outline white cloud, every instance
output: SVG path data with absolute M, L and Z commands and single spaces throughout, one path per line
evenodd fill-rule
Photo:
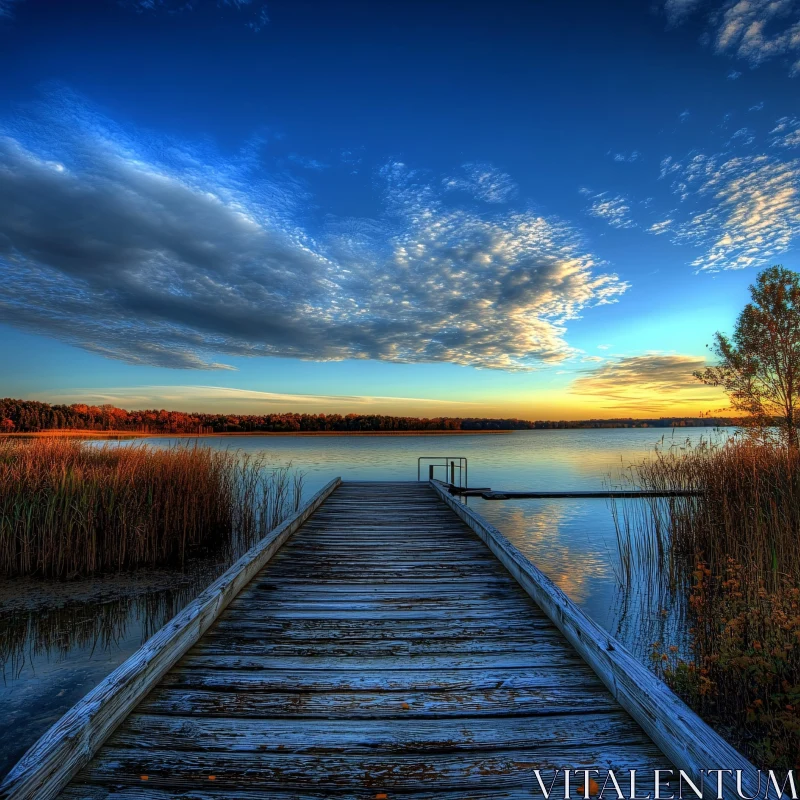
M 505 203 L 511 200 L 517 193 L 517 186 L 510 176 L 485 163 L 467 163 L 462 166 L 463 176 L 450 177 L 443 179 L 443 185 L 446 190 L 458 190 L 466 192 L 476 198 L 489 203 Z
M 792 148 L 800 146 L 800 118 L 796 117 L 782 117 L 777 121 L 776 125 L 770 132 L 773 137 L 772 142 L 772 146 L 783 148 Z
M 654 223 L 647 228 L 646 231 L 655 235 L 660 235 L 669 232 L 674 222 L 674 220 L 670 218 L 659 222 Z
M 592 196 L 592 201 L 586 212 L 590 215 L 606 221 L 610 226 L 620 229 L 636 227 L 636 223 L 630 218 L 630 206 L 626 198 L 620 195 L 611 195 L 607 192 L 602 192 Z
M 639 160 L 641 157 L 641 153 L 636 150 L 628 152 L 619 152 L 613 154 L 613 161 L 621 163 L 632 163 Z
M 443 362 L 512 370 L 561 361 L 575 353 L 566 340 L 567 324 L 588 308 L 614 302 L 628 287 L 587 252 L 575 230 L 560 220 L 523 209 L 486 213 L 476 208 L 448 205 L 439 180 L 427 179 L 395 161 L 381 171 L 385 210 L 378 220 L 328 218 L 326 226 L 311 233 L 306 219 L 311 198 L 286 176 L 264 174 L 261 164 L 245 152 L 239 159 L 224 159 L 213 151 L 126 132 L 69 97 L 55 95 L 34 113 L 0 126 L 0 314 L 7 323 L 132 363 L 184 368 L 219 368 L 229 356 L 278 356 L 318 360 L 371 359 L 400 362 Z
M 759 111 L 763 109 L 765 104 L 764 101 L 760 101 L 760 102 L 751 106 L 750 106 L 748 110 L 752 112 Z
M 752 67 L 756 67 L 769 60 L 780 58 L 787 62 L 792 75 L 800 74 L 800 4 L 795 0 L 726 0 L 712 4 L 704 0 L 665 0 L 664 8 L 671 25 L 681 24 L 697 9 L 707 10 L 708 38 L 717 53 L 734 56 L 746 62 Z
M 684 201 L 691 198 L 694 205 L 706 204 L 705 210 L 691 210 L 686 219 L 672 229 L 675 242 L 703 246 L 706 252 L 691 263 L 699 270 L 714 271 L 760 266 L 772 263 L 789 249 L 793 240 L 800 232 L 800 160 L 784 162 L 767 155 L 732 157 L 723 154 L 712 156 L 697 154 L 682 162 L 672 162 L 667 169 L 675 177 L 673 189 Z
M 800 69 L 800 5 L 794 0 L 735 0 L 727 3 L 723 11 L 716 14 L 713 23 L 716 29 L 714 42 L 717 52 L 732 54 L 746 61 L 752 66 L 757 66 L 767 60 L 780 56 L 788 56 L 792 62 L 791 71 L 795 75 Z
M 729 71 L 728 77 L 727 75 L 728 80 L 737 80 L 742 74 L 741 72 L 734 70 L 730 72 Z
M 690 110 L 683 110 L 679 115 L 680 122 L 683 123 L 687 122 L 691 115 L 689 111 Z
M 749 128 L 743 128 L 736 130 L 728 142 L 728 146 L 734 146 L 741 145 L 746 146 L 752 144 L 755 140 L 755 135 Z
M 366 406 L 371 407 L 399 403 L 406 406 L 471 406 L 480 404 L 458 400 L 396 396 L 364 395 L 325 395 L 271 392 L 209 385 L 143 385 L 131 387 L 78 388 L 55 394 L 48 392 L 43 398 L 52 403 L 108 403 L 127 408 L 142 408 L 163 407 L 173 404 L 194 409 L 216 405 L 222 407 L 235 409 L 245 405 L 251 408 L 274 409 L 269 407 L 296 407 L 300 406 L 353 408 Z

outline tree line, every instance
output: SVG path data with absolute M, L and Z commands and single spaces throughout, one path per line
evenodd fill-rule
M 309 414 L 287 413 L 252 414 L 191 413 L 165 410 L 126 410 L 110 405 L 97 406 L 85 404 L 61 405 L 18 399 L 0 399 L 0 432 L 34 432 L 48 430 L 116 431 L 146 433 L 163 433 L 284 432 L 377 432 L 507 430 L 638 427 L 684 427 L 733 424 L 731 420 L 703 418 L 678 418 L 594 420 L 529 421 L 510 418 L 469 418 L 447 417 L 423 418 L 367 414 Z
M 368 414 L 309 414 L 287 413 L 249 414 L 195 413 L 152 409 L 148 410 L 126 410 L 110 405 L 95 406 L 84 404 L 62 405 L 6 398 L 0 401 L 0 428 L 5 432 L 33 432 L 45 430 L 75 430 L 165 433 L 260 432 L 320 432 L 481 430 L 514 430 L 531 428 L 531 422 L 514 419 L 490 419 L 441 417 L 425 418 Z

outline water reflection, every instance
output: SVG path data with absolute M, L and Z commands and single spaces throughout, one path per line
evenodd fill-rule
M 667 582 L 638 583 L 632 591 L 623 591 L 618 577 L 621 571 L 615 526 L 609 503 L 602 499 L 488 501 L 471 497 L 469 504 L 501 531 L 578 605 L 599 624 L 615 636 L 639 658 L 647 662 L 654 642 L 683 643 L 683 617 L 682 593 L 673 591 Z M 632 504 L 642 501 L 626 500 L 621 502 Z
M 4 609 L 0 623 L 0 670 L 3 680 L 0 689 L 0 701 L 4 712 L 0 719 L 0 775 L 4 774 L 36 739 L 72 705 L 122 662 L 224 570 L 227 562 L 195 562 L 186 573 L 143 572 L 98 581 L 101 590 L 92 592 L 88 582 L 73 584 L 34 581 L 27 579 L 3 581 L 0 603 Z M 96 595 L 91 599 L 78 599 L 86 592 Z M 115 592 L 122 596 L 100 599 Z

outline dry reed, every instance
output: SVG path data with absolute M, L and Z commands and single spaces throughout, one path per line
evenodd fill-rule
M 268 470 L 263 459 L 231 451 L 220 451 L 198 446 L 177 446 L 161 449 L 141 445 L 95 446 L 67 439 L 42 439 L 34 440 L 0 440 L 0 575 L 36 575 L 62 578 L 148 566 L 184 566 L 186 559 L 226 548 L 238 553 L 254 543 L 301 504 L 302 477 L 288 468 Z
M 684 606 L 691 644 L 688 654 L 679 640 L 654 642 L 651 656 L 656 669 L 693 707 L 764 767 L 799 768 L 800 760 L 800 461 L 798 450 L 750 437 L 730 440 L 717 447 L 708 443 L 659 451 L 631 471 L 631 480 L 642 488 L 652 490 L 692 489 L 701 492 L 698 498 L 658 498 L 615 509 L 623 585 L 632 590 L 645 574 L 651 587 L 669 588 Z
M 633 555 L 643 561 L 655 561 L 672 576 L 690 568 L 700 557 L 716 575 L 724 570 L 731 558 L 746 570 L 749 583 L 771 590 L 781 587 L 786 579 L 800 580 L 800 549 L 797 544 L 800 527 L 800 452 L 757 440 L 732 438 L 722 444 L 701 443 L 694 447 L 688 445 L 656 451 L 653 456 L 634 468 L 631 481 L 639 488 L 656 491 L 683 489 L 699 491 L 700 497 L 652 498 L 643 506 L 615 510 L 624 571 L 632 569 L 628 564 Z

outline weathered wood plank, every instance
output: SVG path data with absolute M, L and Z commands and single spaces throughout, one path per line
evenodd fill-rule
M 619 706 L 599 680 L 587 675 L 579 685 L 535 688 L 468 690 L 453 692 L 377 692 L 373 691 L 351 692 L 297 692 L 222 691 L 172 688 L 162 685 L 153 690 L 137 709 L 143 713 L 186 716 L 197 715 L 212 717 L 284 718 L 391 719 L 408 717 L 427 718 L 525 715 L 582 714 L 618 710 Z
M 388 627 L 343 630 L 334 626 L 319 626 L 325 619 L 298 620 L 288 629 L 281 624 L 288 620 L 266 620 L 266 626 L 259 626 L 257 614 L 239 619 L 231 619 L 208 634 L 203 640 L 251 642 L 270 644 L 302 645 L 317 642 L 323 645 L 327 643 L 387 643 L 404 642 L 410 644 L 428 644 L 432 646 L 438 641 L 445 643 L 466 640 L 486 644 L 506 642 L 518 644 L 525 643 L 534 644 L 540 641 L 558 642 L 563 650 L 563 642 L 558 633 L 540 622 L 526 626 L 516 626 L 508 629 L 497 626 L 484 627 L 474 624 L 466 625 L 452 631 L 448 630 L 443 631 L 425 620 L 383 620 L 385 624 L 393 623 Z M 393 626 L 394 622 L 404 626 L 408 622 L 419 623 L 419 628 L 406 626 L 404 630 L 396 630 Z M 367 624 L 370 620 L 356 620 Z M 482 620 L 464 621 L 474 623 Z M 309 623 L 305 628 L 301 623 Z
M 534 667 L 554 669 L 568 669 L 583 662 L 578 655 L 562 649 L 536 648 L 529 653 L 515 654 L 498 653 L 473 655 L 468 653 L 450 654 L 442 656 L 424 654 L 420 655 L 389 656 L 381 658 L 367 658 L 362 656 L 344 657 L 306 657 L 250 655 L 234 655 L 224 651 L 209 651 L 204 645 L 199 644 L 179 661 L 179 668 L 184 667 L 235 670 L 288 670 L 296 672 L 321 669 L 371 673 L 419 670 L 456 669 L 462 671 L 505 669 L 520 669 Z
M 554 658 L 563 653 L 563 642 L 559 639 L 543 637 L 537 640 L 485 639 L 479 642 L 465 639 L 421 640 L 410 642 L 402 639 L 389 641 L 340 642 L 336 640 L 318 641 L 306 643 L 265 642 L 257 637 L 244 638 L 234 635 L 206 637 L 197 646 L 196 652 L 206 655 L 223 654 L 233 656 L 259 655 L 290 660 L 298 657 L 319 659 L 358 658 L 375 657 L 386 658 L 406 655 L 414 657 L 429 656 L 458 656 L 464 654 L 517 654 L 546 653 Z
M 319 603 L 328 602 L 332 604 L 347 602 L 360 602 L 374 604 L 401 602 L 440 603 L 446 605 L 488 605 L 500 603 L 509 607 L 523 606 L 527 609 L 535 608 L 525 594 L 516 587 L 516 591 L 507 586 L 493 587 L 467 592 L 457 592 L 454 587 L 441 591 L 429 584 L 415 590 L 408 586 L 397 589 L 392 586 L 376 582 L 363 588 L 354 585 L 347 591 L 330 592 L 319 586 L 314 590 L 310 590 L 259 582 L 246 590 L 238 599 L 248 598 L 257 599 L 266 604 Z
M 169 671 L 160 684 L 169 687 L 237 691 L 322 692 L 413 692 L 435 691 L 452 692 L 508 690 L 518 690 L 536 688 L 556 689 L 562 686 L 579 686 L 596 681 L 596 675 L 582 662 L 556 670 L 551 667 L 538 667 L 473 670 L 446 669 L 433 671 L 409 669 L 377 672 L 333 670 L 323 668 L 301 672 L 281 670 L 242 670 L 207 667 L 192 668 L 189 664 L 184 669 Z
M 34 744 L 0 784 L 0 797 L 9 800 L 34 797 L 38 800 L 49 800 L 57 795 L 75 773 L 90 759 L 105 740 L 155 684 L 202 635 L 253 576 L 261 570 L 283 544 L 342 482 L 336 477 L 289 519 L 266 536 L 105 679 L 70 710 Z
M 459 619 L 445 629 L 435 620 L 425 619 L 403 619 L 381 620 L 362 619 L 346 620 L 325 618 L 278 620 L 264 619 L 260 613 L 243 610 L 234 616 L 224 617 L 216 623 L 213 632 L 231 630 L 255 630 L 267 637 L 281 637 L 282 641 L 315 639 L 322 640 L 333 638 L 346 641 L 350 638 L 361 640 L 394 638 L 401 637 L 408 642 L 418 638 L 453 638 L 468 637 L 476 640 L 485 637 L 522 635 L 547 631 L 553 633 L 554 627 L 550 621 L 545 622 L 538 617 L 513 620 L 507 623 L 495 618 L 473 620 Z
M 274 613 L 309 612 L 336 613 L 341 611 L 364 612 L 409 611 L 430 608 L 438 612 L 443 617 L 462 614 L 466 616 L 479 612 L 485 615 L 488 611 L 495 615 L 525 613 L 529 610 L 527 604 L 510 600 L 506 603 L 499 601 L 473 601 L 410 597 L 398 598 L 387 598 L 378 597 L 354 601 L 343 598 L 298 601 L 259 599 L 259 605 L 266 609 L 272 609 Z M 246 604 L 248 600 L 242 600 L 235 608 Z
M 545 750 L 531 749 L 477 753 L 366 756 L 304 755 L 271 755 L 267 758 L 260 754 L 124 749 L 106 747 L 78 776 L 78 782 L 142 786 L 141 776 L 146 774 L 148 787 L 194 787 L 208 783 L 208 775 L 214 775 L 215 788 L 248 789 L 307 789 L 312 779 L 316 789 L 370 789 L 376 792 L 425 790 L 433 786 L 440 790 L 520 787 L 530 791 L 536 784 L 534 769 L 540 769 L 546 778 L 553 775 L 552 770 L 562 769 L 566 757 L 573 769 L 636 769 L 651 774 L 654 768 L 669 768 L 659 750 L 649 743 L 642 745 Z
M 277 789 L 237 790 L 232 794 L 230 789 L 199 788 L 170 790 L 148 786 L 149 782 L 142 782 L 138 785 L 106 787 L 83 784 L 69 787 L 61 796 L 64 800 L 365 800 L 376 796 L 375 790 L 366 795 L 364 790 L 345 790 L 327 789 L 315 791 L 313 787 L 307 786 L 286 790 Z M 506 789 L 494 789 L 470 790 L 467 799 L 462 791 L 455 792 L 431 790 L 403 794 L 404 800 L 508 800 L 535 795 L 522 793 L 519 788 Z M 210 788 L 217 782 L 205 781 Z
M 225 719 L 196 716 L 166 716 L 134 713 L 108 741 L 109 748 L 137 749 L 143 754 L 150 750 L 190 751 L 194 753 L 221 753 L 223 758 L 232 753 L 273 754 L 349 754 L 360 756 L 383 752 L 394 754 L 432 753 L 536 748 L 538 754 L 553 749 L 567 753 L 576 748 L 605 748 L 620 745 L 639 745 L 642 741 L 641 729 L 624 711 L 582 714 L 578 725 L 574 716 L 564 715 L 467 719 L 423 719 L 415 718 L 380 720 L 305 720 L 301 726 L 293 719 L 237 719 L 235 726 Z
M 316 619 L 363 620 L 388 620 L 392 619 L 403 620 L 440 620 L 445 624 L 451 615 L 438 608 L 366 610 L 330 609 L 321 611 L 305 610 L 286 610 L 274 609 L 268 605 L 254 604 L 249 605 L 250 610 L 256 611 L 267 620 L 312 620 Z M 498 611 L 494 609 L 478 609 L 462 612 L 461 620 L 493 620 L 498 618 Z M 240 605 L 235 611 L 244 610 Z

